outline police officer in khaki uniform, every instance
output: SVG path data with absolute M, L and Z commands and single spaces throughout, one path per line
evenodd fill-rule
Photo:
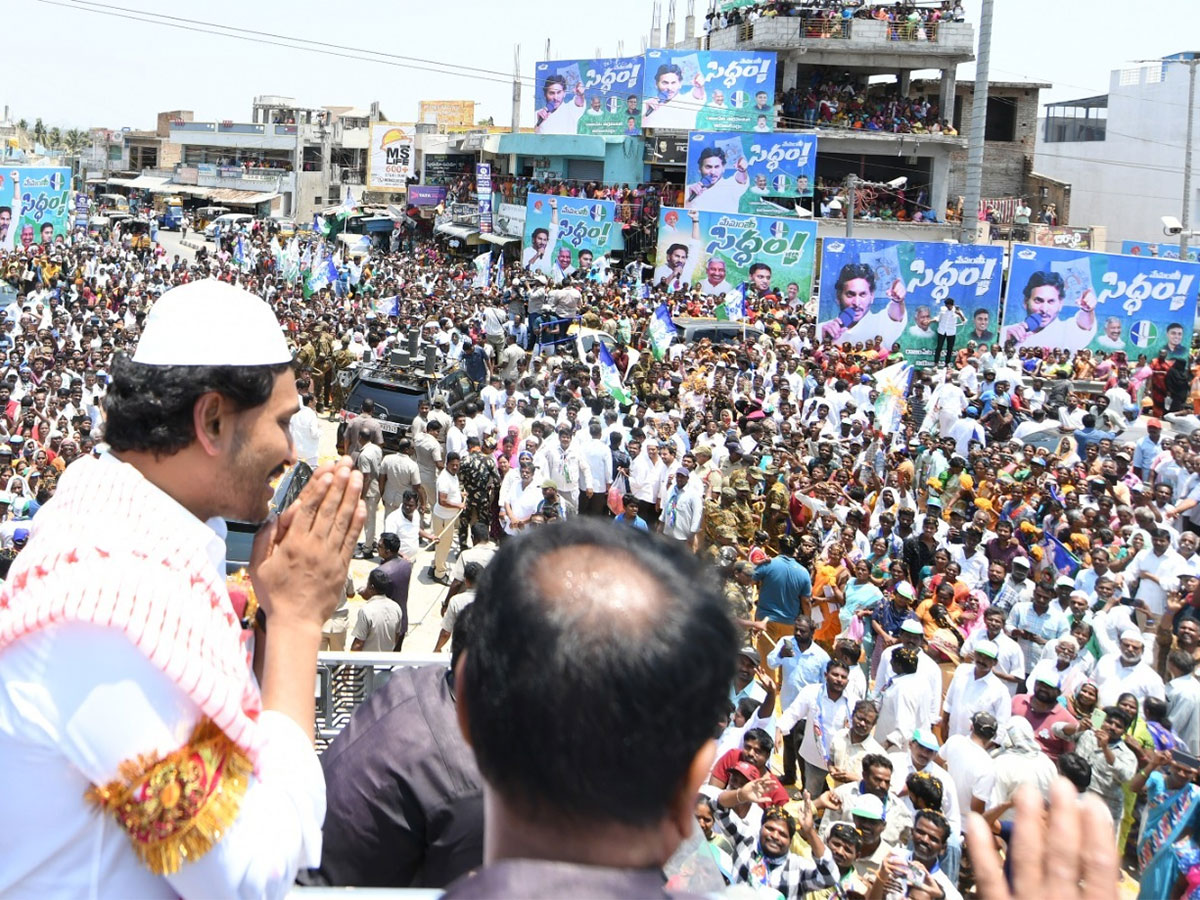
M 730 486 L 721 491 L 719 500 L 711 500 L 705 503 L 704 510 L 704 540 L 709 546 L 717 543 L 717 530 L 723 527 L 733 528 L 736 538 L 738 521 L 732 507 L 737 498 L 735 490 Z

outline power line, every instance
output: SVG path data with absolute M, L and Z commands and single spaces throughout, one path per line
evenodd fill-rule
M 43 4 L 164 27 L 186 31 L 190 33 L 199 32 L 260 45 L 267 45 L 363 62 L 375 63 L 388 66 L 454 76 L 506 84 L 511 84 L 512 76 L 502 78 L 456 71 L 451 64 L 436 64 L 448 66 L 444 69 L 369 57 L 315 47 L 306 47 L 268 39 L 265 32 L 259 37 L 158 20 L 151 14 L 131 15 L 80 6 L 73 2 L 62 2 L 58 0 L 36 0 Z M 217 29 L 225 27 L 211 22 Z
M 164 20 L 214 27 L 229 31 L 258 36 L 266 36 L 278 39 L 357 53 L 365 53 L 400 60 L 439 66 L 446 66 L 493 75 L 504 76 L 506 81 L 511 80 L 511 75 L 507 72 L 471 66 L 444 63 L 440 61 L 344 45 L 226 25 L 209 21 L 197 20 L 100 3 L 93 0 L 68 0 L 74 5 L 122 12 Z

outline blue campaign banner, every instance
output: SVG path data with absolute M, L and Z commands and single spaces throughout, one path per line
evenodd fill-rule
M 14 167 L 0 170 L 0 250 L 51 244 L 56 237 L 66 236 L 69 232 L 71 208 L 70 197 L 71 173 L 68 167 Z
M 1178 245 L 1172 245 L 1155 242 L 1142 242 L 1126 240 L 1122 244 L 1122 254 L 1154 258 L 1171 259 L 1180 259 L 1180 249 Z M 1189 261 L 1200 261 L 1200 251 L 1189 249 L 1187 257 Z
M 956 347 L 965 347 L 968 341 L 994 343 L 998 329 L 1003 267 L 1003 248 L 996 246 L 827 238 L 822 240 L 822 258 L 818 315 L 818 337 L 831 339 L 835 344 L 869 344 L 879 337 L 883 347 L 890 349 L 897 344 L 911 364 L 933 365 L 938 314 L 949 300 L 964 313 L 956 335 Z
M 644 60 L 641 56 L 611 58 L 546 61 L 537 63 L 535 71 L 535 133 L 547 134 L 641 135 L 641 91 Z
M 664 207 L 660 212 L 658 243 L 652 285 L 674 291 L 696 286 L 702 295 L 711 296 L 717 304 L 727 292 L 740 289 L 744 282 L 751 294 L 776 293 L 792 307 L 805 303 L 810 298 L 816 251 L 816 223 L 812 221 L 727 213 L 720 213 Z
M 775 127 L 774 106 L 776 54 L 767 52 L 707 51 L 652 49 L 646 51 L 642 90 L 642 127 L 648 129 L 773 132 Z
M 616 217 L 616 204 L 611 201 L 593 200 L 529 192 L 526 203 L 524 243 L 521 267 L 530 273 L 544 275 L 554 283 L 559 283 L 566 277 L 581 274 L 605 254 L 624 248 L 621 226 Z
M 1200 263 L 1167 259 L 1017 245 L 1011 255 L 1004 318 L 1004 341 L 1014 340 L 1018 347 L 1044 347 L 1075 352 L 1084 349 L 1109 353 L 1124 352 L 1131 361 L 1144 353 L 1149 359 L 1165 349 L 1169 356 L 1186 356 L 1190 348 L 1200 279 Z
M 812 134 L 723 132 L 692 131 L 689 136 L 684 207 L 688 209 L 780 216 L 800 216 L 797 208 L 805 198 L 811 198 L 816 166 L 817 136 Z

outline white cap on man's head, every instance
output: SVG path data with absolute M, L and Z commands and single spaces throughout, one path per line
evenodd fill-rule
M 150 310 L 132 362 L 154 366 L 265 366 L 291 362 L 292 355 L 275 314 L 269 305 L 250 292 L 215 279 L 206 279 L 177 287 L 165 292 Z

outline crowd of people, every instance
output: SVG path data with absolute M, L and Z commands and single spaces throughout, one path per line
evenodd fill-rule
M 318 464 L 313 413 L 339 407 L 339 371 L 383 361 L 416 330 L 444 369 L 460 365 L 473 387 L 470 403 L 452 411 L 436 396 L 388 453 L 369 405 L 345 432 L 346 462 L 324 468 L 271 540 L 376 558 L 360 616 L 325 635 L 369 651 L 401 648 L 408 623 L 402 601 L 423 541 L 436 547 L 429 575 L 448 587 L 439 647 L 456 647 L 457 689 L 443 674 L 398 678 L 362 708 L 323 759 L 329 792 L 323 858 L 307 832 L 277 873 L 312 867 L 308 879 L 331 884 L 444 885 L 483 863 L 484 791 L 494 852 L 479 875 L 454 885 L 449 896 L 511 895 L 533 872 L 560 892 L 656 895 L 672 884 L 765 886 L 783 896 L 999 896 L 1005 885 L 990 842 L 1005 847 L 1017 879 L 1044 801 L 1064 806 L 1064 789 L 1092 799 L 1077 808 L 1112 820 L 1099 844 L 1140 880 L 1143 898 L 1179 896 L 1200 863 L 1200 681 L 1200 432 L 1188 433 L 1194 361 L 1016 350 L 985 339 L 949 346 L 946 365 L 917 371 L 896 422 L 881 421 L 879 373 L 898 358 L 896 347 L 831 341 L 783 285 L 753 284 L 746 298 L 747 328 L 729 343 L 649 344 L 650 319 L 662 303 L 673 316 L 712 311 L 698 289 L 670 293 L 668 279 L 643 290 L 646 263 L 610 267 L 606 278 L 511 276 L 503 286 L 473 287 L 474 267 L 433 242 L 355 260 L 329 256 L 338 277 L 306 278 L 331 252 L 308 238 L 299 275 L 283 240 L 262 230 L 225 240 L 197 262 L 108 243 L 58 241 L 5 256 L 0 272 L 17 294 L 0 331 L 8 362 L 0 386 L 1 573 L 15 572 L 0 596 L 0 675 L 17 664 L 3 610 L 60 557 L 21 561 L 31 535 L 55 508 L 59 481 L 89 470 L 115 420 L 126 430 L 114 450 L 194 498 L 171 454 L 181 452 L 211 478 L 217 463 L 251 465 L 222 430 L 244 413 L 221 408 L 219 380 L 175 423 L 196 440 L 155 431 L 140 451 L 130 407 L 151 414 L 154 380 L 130 381 L 130 362 L 157 365 L 156 308 L 176 290 L 235 290 L 261 297 L 277 330 L 264 358 L 261 337 L 195 355 L 206 366 L 238 350 L 278 368 L 287 395 L 294 381 L 302 408 L 269 415 L 289 425 L 295 455 Z M 546 340 L 540 323 L 566 314 L 603 333 L 617 381 L 598 353 Z M 324 490 L 364 502 L 358 519 L 343 500 L 332 537 L 306 537 Z M 14 716 L 0 716 L 0 742 L 25 738 Z M 11 863 L 0 863 L 0 889 L 24 882 Z M 254 726 L 239 719 L 238 746 L 255 750 Z M 326 562 L 320 582 L 341 585 L 346 571 Z M 527 858 L 561 861 L 563 869 L 521 868 Z M 626 873 L 602 890 L 597 865 Z M 182 325 L 171 352 L 193 354 Z M 1102 383 L 1096 394 L 1079 393 L 1075 378 Z M 262 491 L 253 479 L 219 496 Z M 271 583 L 293 585 L 277 559 Z M 310 676 L 294 707 L 312 705 Z M 636 746 L 639 772 L 620 775 Z
M 936 40 L 938 24 L 945 21 L 965 22 L 965 11 L 960 1 L 920 4 L 909 2 L 874 4 L 844 0 L 759 0 L 727 10 L 712 9 L 705 17 L 705 32 L 751 24 L 765 18 L 798 17 L 804 38 L 833 38 L 848 37 L 854 19 L 871 19 L 888 23 L 888 35 L 891 40 Z
M 915 99 L 899 96 L 895 90 L 886 90 L 879 86 L 871 87 L 863 80 L 821 69 L 812 71 L 808 84 L 789 89 L 782 97 L 782 127 L 828 127 L 891 133 L 937 134 L 956 135 L 957 131 L 950 122 L 943 118 L 937 104 L 924 97 Z

